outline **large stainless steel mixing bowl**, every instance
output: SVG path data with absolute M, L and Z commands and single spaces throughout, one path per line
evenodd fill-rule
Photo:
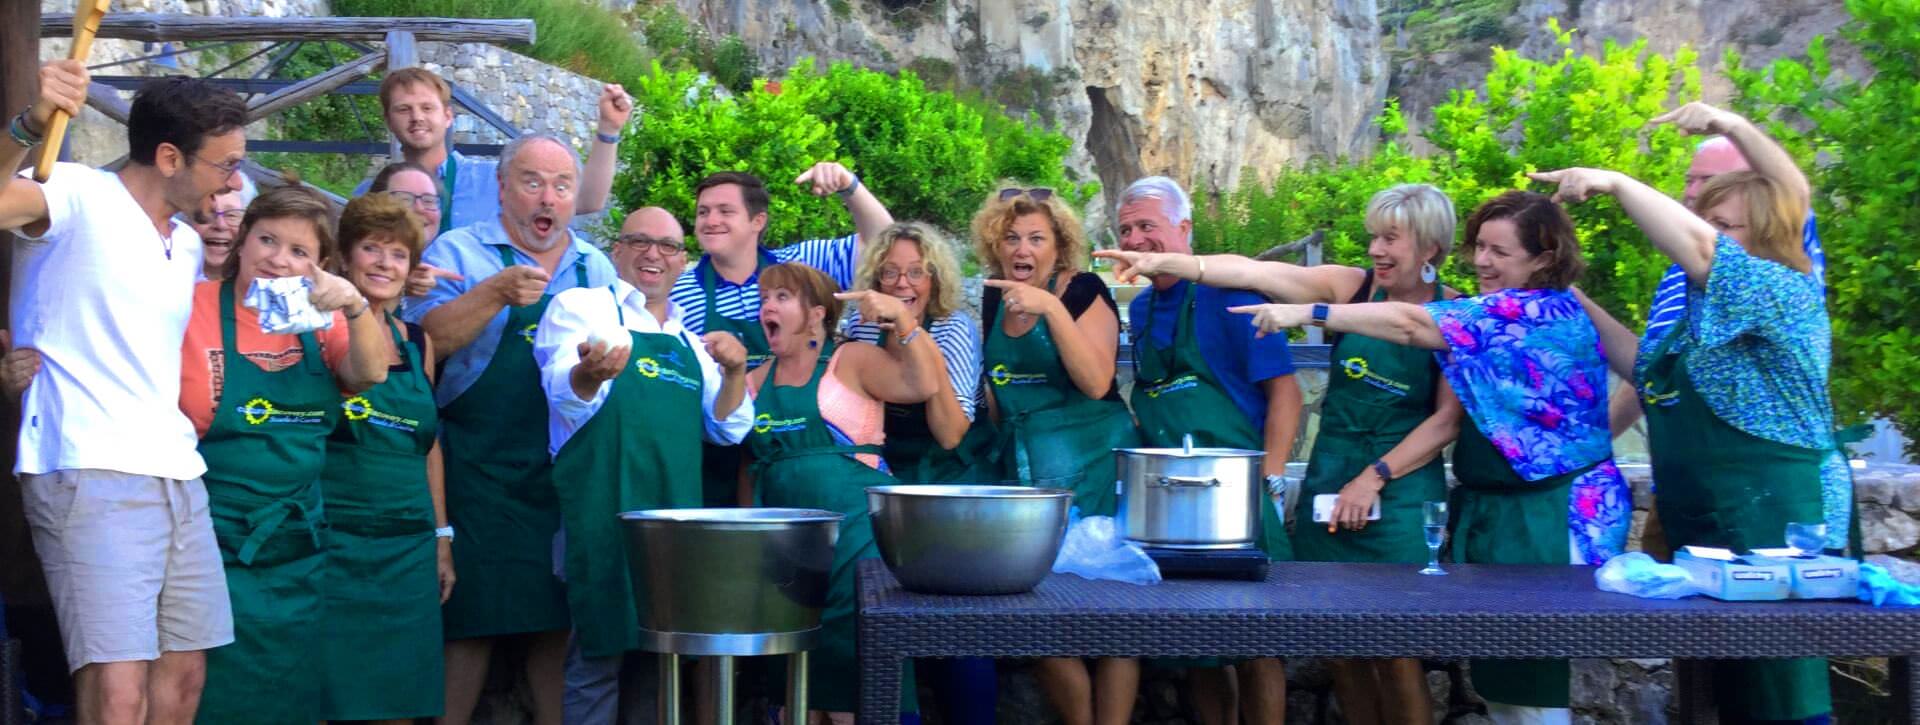
M 906 589 L 924 593 L 978 595 L 1030 592 L 1050 572 L 1067 528 L 1071 491 L 1011 486 L 931 485 L 896 485 L 867 488 L 872 525 L 884 562 Z
M 841 514 L 818 509 L 678 509 L 633 511 L 620 514 L 627 537 L 629 560 L 644 648 L 654 651 L 701 655 L 769 655 L 810 649 L 817 641 L 821 611 L 825 603 Z

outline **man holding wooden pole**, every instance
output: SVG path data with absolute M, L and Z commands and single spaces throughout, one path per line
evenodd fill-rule
M 195 716 L 205 675 L 205 650 L 234 641 L 229 594 L 211 522 L 194 428 L 179 408 L 181 347 L 202 254 L 200 237 L 176 213 L 205 218 L 215 195 L 239 187 L 238 165 L 244 160 L 246 106 L 238 96 L 200 80 L 177 77 L 152 80 L 134 97 L 128 127 L 129 161 L 118 173 L 67 163 L 53 165 L 45 183 L 14 177 L 0 187 L 0 229 L 17 230 L 10 321 L 16 345 L 38 349 L 43 362 L 24 395 L 16 466 L 36 549 L 42 561 L 75 682 L 81 723 L 189 723 Z M 43 143 L 57 113 L 78 115 L 90 81 L 82 60 L 59 60 L 42 65 L 35 103 L 11 119 L 0 145 L 0 168 L 16 169 L 30 149 Z

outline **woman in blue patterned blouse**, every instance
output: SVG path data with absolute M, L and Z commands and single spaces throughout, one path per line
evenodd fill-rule
M 1631 356 L 1633 334 L 1592 306 L 1616 370 L 1631 372 L 1647 415 L 1654 476 L 1659 483 L 1658 513 L 1671 544 L 1724 547 L 1740 551 L 1783 545 L 1787 523 L 1823 521 L 1822 460 L 1833 450 L 1831 405 L 1827 390 L 1832 337 L 1819 286 L 1799 234 L 1808 204 L 1803 193 L 1752 171 L 1715 176 L 1696 196 L 1693 211 L 1621 173 L 1588 169 L 1570 169 L 1534 175 L 1537 180 L 1558 184 L 1556 198 L 1577 202 L 1596 195 L 1613 195 L 1654 245 L 1682 268 L 1687 276 L 1686 309 L 1679 323 L 1649 332 Z M 1716 664 L 1715 690 L 1723 719 L 1733 722 L 1825 722 L 1831 710 L 1825 660 L 1805 658 Z
M 1265 333 L 1311 324 L 1433 350 L 1472 424 L 1461 426 L 1453 457 L 1453 471 L 1460 484 L 1450 495 L 1452 554 L 1456 562 L 1596 565 L 1623 551 L 1631 513 L 1631 491 L 1613 462 L 1607 417 L 1606 362 L 1594 324 L 1570 288 L 1586 266 L 1572 225 L 1564 210 L 1543 194 L 1510 190 L 1481 205 L 1467 221 L 1462 250 L 1472 258 L 1482 293 L 1478 296 L 1418 305 L 1394 302 L 1335 305 L 1263 305 L 1245 308 Z M 1565 661 L 1476 660 L 1472 666 L 1475 684 L 1495 722 L 1569 722 L 1569 670 Z

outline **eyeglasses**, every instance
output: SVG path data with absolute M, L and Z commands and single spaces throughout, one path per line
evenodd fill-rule
M 932 276 L 932 271 L 922 266 L 913 266 L 903 270 L 889 266 L 881 269 L 878 276 L 882 284 L 893 284 L 903 275 L 911 282 L 918 283 Z
M 194 153 L 190 158 L 201 163 L 204 163 L 221 171 L 221 176 L 224 178 L 229 177 L 236 173 L 245 163 L 247 159 L 242 157 L 226 164 L 218 163 L 208 160 Z
M 218 221 L 230 224 L 237 224 L 243 219 L 245 212 L 245 208 L 213 212 L 213 217 Z
M 661 237 L 654 237 L 638 234 L 622 235 L 616 239 L 615 243 L 632 251 L 641 251 L 651 246 L 657 254 L 667 257 L 679 256 L 686 253 L 686 247 L 682 241 Z
M 1028 189 L 1016 188 L 1002 189 L 997 196 L 1000 201 L 1008 201 L 1020 196 L 1024 195 L 1036 202 L 1043 203 L 1053 196 L 1054 192 L 1051 188 L 1037 187 Z
M 424 210 L 438 210 L 440 206 L 440 199 L 436 193 L 415 193 L 398 190 L 387 190 L 386 194 L 395 199 Z
M 548 182 L 540 179 L 528 178 L 519 182 L 519 188 L 530 196 L 537 196 L 548 187 Z M 553 181 L 551 186 L 555 196 L 561 199 L 570 199 L 575 191 L 570 181 Z

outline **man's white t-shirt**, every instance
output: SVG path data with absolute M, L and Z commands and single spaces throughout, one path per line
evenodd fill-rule
M 202 265 L 202 241 L 190 225 L 173 219 L 170 237 L 161 235 L 115 173 L 62 162 L 43 186 L 50 226 L 38 239 L 22 235 L 14 248 L 10 309 L 14 345 L 39 350 L 43 365 L 24 394 L 16 472 L 27 475 L 74 469 L 100 469 L 171 479 L 194 479 L 206 471 L 193 427 L 179 407 L 181 348 L 190 312 L 193 282 Z

